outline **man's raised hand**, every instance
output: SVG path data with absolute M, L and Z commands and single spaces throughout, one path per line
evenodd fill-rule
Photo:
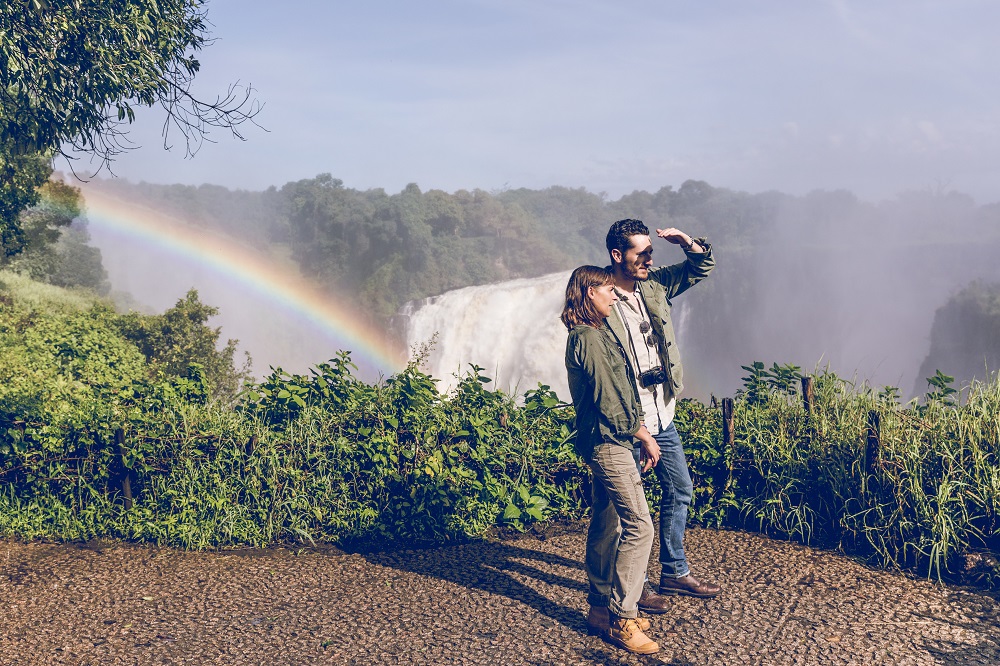
M 660 229 L 656 229 L 656 235 L 661 238 L 671 243 L 686 246 L 690 246 L 692 244 L 692 240 L 690 236 L 676 228 L 672 228 Z

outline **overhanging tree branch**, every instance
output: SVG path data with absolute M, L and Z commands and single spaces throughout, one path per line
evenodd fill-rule
M 241 125 L 254 122 L 262 107 L 250 86 L 231 84 L 225 94 L 207 102 L 191 94 L 191 86 L 201 66 L 194 54 L 210 42 L 203 0 L 35 0 L 27 3 L 13 2 L 0 4 L 0 141 L 18 153 L 67 153 L 64 146 L 77 153 L 90 153 L 105 166 L 121 153 L 136 147 L 126 139 L 128 125 L 134 120 L 134 107 L 159 105 L 168 113 L 163 128 L 164 147 L 169 148 L 171 131 L 181 132 L 187 156 L 196 153 L 213 129 L 224 129 L 242 141 Z

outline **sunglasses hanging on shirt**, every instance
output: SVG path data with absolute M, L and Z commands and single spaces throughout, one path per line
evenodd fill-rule
M 651 347 L 656 347 L 656 338 L 655 334 L 651 333 L 651 328 L 650 323 L 644 320 L 640 323 L 639 330 L 643 334 L 646 344 Z

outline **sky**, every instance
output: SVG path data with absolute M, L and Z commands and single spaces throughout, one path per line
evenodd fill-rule
M 255 190 L 328 172 L 356 189 L 383 188 L 392 194 L 415 182 L 424 190 L 580 187 L 615 198 L 636 190 L 654 191 L 692 179 L 748 192 L 776 190 L 798 195 L 817 189 L 848 189 L 868 200 L 890 198 L 907 189 L 945 188 L 971 194 L 979 204 L 1000 201 L 1000 66 L 995 46 L 1000 4 L 989 0 L 761 1 L 503 0 L 347 2 L 208 0 L 214 43 L 201 52 L 195 92 L 211 99 L 235 82 L 251 85 L 264 107 L 242 142 L 216 130 L 194 158 L 187 158 L 177 136 L 170 152 L 162 149 L 160 109 L 140 110 L 130 137 L 142 147 L 118 158 L 112 168 L 119 177 L 157 183 L 212 184 Z

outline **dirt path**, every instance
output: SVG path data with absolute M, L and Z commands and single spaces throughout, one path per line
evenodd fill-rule
M 85 546 L 0 542 L 0 663 L 5 664 L 485 664 L 833 664 L 938 664 L 954 666 L 1000 664 L 1000 604 L 990 596 L 869 569 L 843 557 L 745 533 L 689 530 L 687 546 L 694 571 L 724 584 L 724 595 L 714 600 L 678 599 L 674 611 L 653 619 L 652 635 L 664 649 L 654 657 L 633 657 L 585 634 L 585 577 L 580 563 L 585 535 L 578 529 L 547 538 L 471 544 L 428 550 L 366 555 L 284 550 L 236 554 L 194 553 L 129 545 Z M 654 555 L 651 577 L 658 573 Z

